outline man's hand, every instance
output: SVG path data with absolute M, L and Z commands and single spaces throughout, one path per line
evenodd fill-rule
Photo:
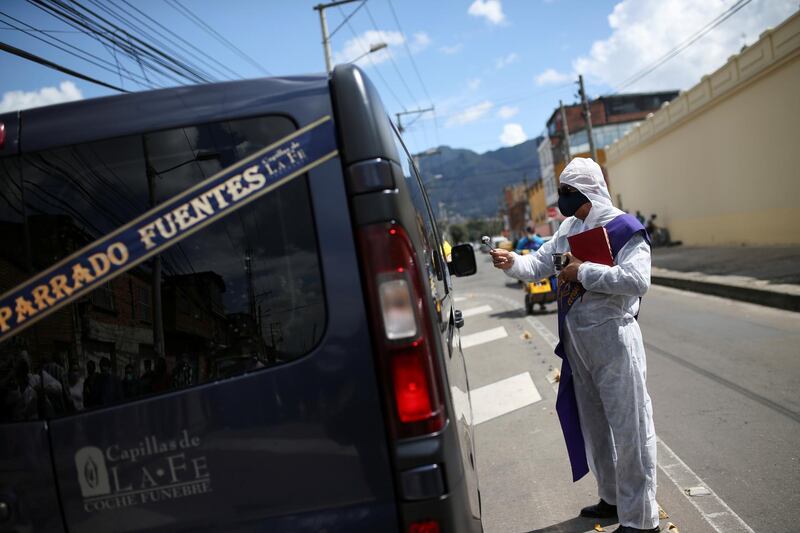
M 503 270 L 507 270 L 513 266 L 514 260 L 514 254 L 506 250 L 500 249 L 492 249 L 490 252 L 493 261 L 493 265 L 497 268 Z
M 570 253 L 568 252 L 563 255 L 569 260 L 567 266 L 562 269 L 559 275 L 559 280 L 567 282 L 578 282 L 578 269 L 583 262 L 576 258 Z

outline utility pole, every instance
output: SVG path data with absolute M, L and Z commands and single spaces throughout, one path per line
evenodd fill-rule
M 255 325 L 257 326 L 260 318 L 257 314 L 256 300 L 252 272 L 252 260 L 253 252 L 252 248 L 248 245 L 245 251 L 244 262 L 247 283 L 248 305 L 250 314 L 253 319 Z
M 564 138 L 563 141 L 563 147 L 564 153 L 565 163 L 569 163 L 571 154 L 570 153 L 570 149 L 569 130 L 566 112 L 562 101 L 560 99 L 559 103 L 560 107 L 560 114 L 562 121 L 562 130 Z
M 597 163 L 597 154 L 593 138 L 591 112 L 589 103 L 587 100 L 584 88 L 583 76 L 579 74 L 579 78 L 578 82 L 580 95 L 583 107 L 587 127 L 587 131 L 591 154 L 593 160 Z
M 428 112 L 432 112 L 435 110 L 435 106 L 433 106 L 426 108 L 400 112 L 396 113 L 397 124 L 397 128 L 399 133 L 403 133 L 405 129 L 402 124 L 401 117 L 408 115 L 422 114 Z
M 165 341 L 163 319 L 162 296 L 162 263 L 160 254 L 156 254 L 152 260 L 151 288 L 152 308 L 153 332 L 153 346 L 155 354 L 159 358 L 165 357 Z M 157 205 L 156 184 L 156 171 L 150 162 L 146 136 L 142 136 L 142 144 L 148 188 L 148 196 L 150 207 Z
M 331 50 L 330 47 L 330 38 L 328 34 L 327 22 L 324 10 L 327 8 L 334 7 L 353 2 L 358 0 L 340 0 L 325 4 L 320 4 L 312 8 L 319 12 L 322 36 L 322 42 L 324 51 L 326 68 L 326 72 L 331 72 L 333 67 Z

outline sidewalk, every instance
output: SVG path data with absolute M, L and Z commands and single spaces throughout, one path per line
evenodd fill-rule
M 652 283 L 691 291 L 698 292 L 794 311 L 800 311 L 800 246 L 786 247 L 678 247 L 654 248 L 652 262 Z

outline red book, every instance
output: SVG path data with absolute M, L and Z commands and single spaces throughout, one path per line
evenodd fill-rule
M 584 262 L 590 262 L 610 266 L 614 266 L 614 262 L 606 229 L 603 227 L 599 227 L 568 237 L 568 240 L 572 255 Z

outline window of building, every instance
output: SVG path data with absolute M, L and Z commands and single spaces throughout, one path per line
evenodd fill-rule
M 152 322 L 152 304 L 151 302 L 152 294 L 150 286 L 138 286 L 136 292 L 136 315 L 139 320 L 145 322 Z
M 0 345 L 0 422 L 49 418 L 70 412 L 54 398 L 41 402 L 32 401 L 35 395 L 24 393 L 48 367 L 61 376 L 50 364 L 56 349 L 69 354 L 62 366 L 78 368 L 84 383 L 84 409 L 102 406 L 213 381 L 293 361 L 314 349 L 325 331 L 326 312 L 315 228 L 306 177 L 300 177 L 216 222 L 92 292 L 89 297 L 66 306 Z M 262 117 L 197 125 L 58 148 L 0 160 L 0 289 L 4 292 L 149 210 L 151 193 L 159 204 L 294 131 L 297 127 L 286 117 Z M 153 289 L 160 293 L 160 323 L 154 323 Z M 22 393 L 13 376 L 27 376 Z M 134 383 L 125 382 L 125 371 L 129 364 Z M 54 375 L 62 389 L 67 385 Z
M 111 281 L 105 283 L 92 292 L 90 297 L 93 305 L 100 309 L 111 312 L 115 311 L 114 291 Z

